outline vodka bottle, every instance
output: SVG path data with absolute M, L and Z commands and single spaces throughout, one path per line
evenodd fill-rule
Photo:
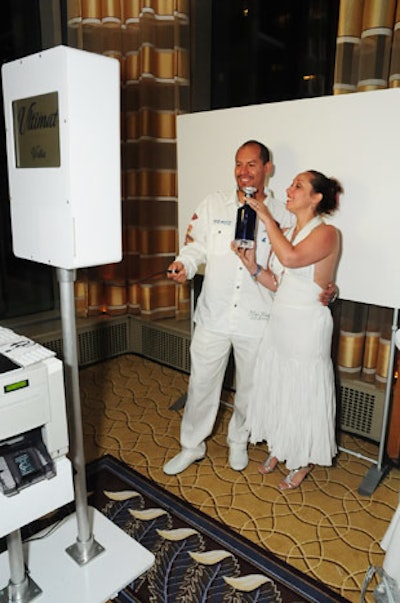
M 251 187 L 245 187 L 242 189 L 245 194 L 244 203 L 238 208 L 237 213 L 235 236 L 235 242 L 238 247 L 249 248 L 254 248 L 256 213 L 245 201 L 249 198 L 253 198 L 257 188 Z

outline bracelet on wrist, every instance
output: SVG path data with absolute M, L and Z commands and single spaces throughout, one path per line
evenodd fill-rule
M 253 280 L 257 280 L 257 278 L 260 273 L 262 269 L 262 267 L 258 264 L 257 263 L 255 271 L 252 274 L 251 272 L 251 276 L 255 279 Z
M 335 302 L 337 300 L 338 296 L 338 292 L 335 288 L 335 290 L 329 301 L 329 304 L 331 304 Z

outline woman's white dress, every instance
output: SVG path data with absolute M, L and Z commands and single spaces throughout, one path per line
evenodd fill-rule
M 250 430 L 250 442 L 255 443 L 266 440 L 270 452 L 281 461 L 285 461 L 288 469 L 295 469 L 312 463 L 320 465 L 331 465 L 337 450 L 335 439 L 335 415 L 336 407 L 334 374 L 331 357 L 331 346 L 333 322 L 330 310 L 319 301 L 321 289 L 314 281 L 314 265 L 295 269 L 284 268 L 274 256 L 271 267 L 275 274 L 280 274 L 280 283 L 273 302 L 270 318 L 261 343 L 255 370 L 253 395 L 249 403 L 247 422 Z M 295 246 L 323 221 L 318 215 L 300 231 L 292 242 Z M 284 235 L 290 240 L 293 233 L 293 227 Z

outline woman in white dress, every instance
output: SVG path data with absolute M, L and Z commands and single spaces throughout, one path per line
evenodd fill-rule
M 296 217 L 296 225 L 282 232 L 264 205 L 254 201 L 249 202 L 265 226 L 273 249 L 266 269 L 256 264 L 254 250 L 236 250 L 248 270 L 260 284 L 276 292 L 267 329 L 262 341 L 255 369 L 253 395 L 249 403 L 247 423 L 252 444 L 266 440 L 270 453 L 266 461 L 258 470 L 262 473 L 271 473 L 279 462 L 285 462 L 289 473 L 278 487 L 282 490 L 297 488 L 316 464 L 330 466 L 337 451 L 335 439 L 335 412 L 336 408 L 334 376 L 331 355 L 331 344 L 333 323 L 330 310 L 319 301 L 320 292 L 334 279 L 340 248 L 340 237 L 337 228 L 324 222 L 322 215 L 332 213 L 337 207 L 339 194 L 343 191 L 338 181 L 311 169 L 297 175 L 288 189 L 286 206 Z

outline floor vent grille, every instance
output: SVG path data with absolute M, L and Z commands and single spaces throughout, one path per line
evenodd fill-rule
M 84 366 L 125 353 L 130 353 L 129 336 L 129 326 L 127 317 L 116 320 L 111 320 L 107 323 L 92 321 L 85 327 L 77 327 L 77 333 L 78 359 L 79 366 Z M 56 337 L 47 337 L 43 334 L 34 339 L 46 347 L 54 351 L 59 359 L 63 359 L 63 344 L 61 328 Z
M 59 338 L 51 339 L 49 340 L 45 338 L 43 341 L 40 337 L 35 340 L 37 341 L 49 349 L 55 352 L 57 357 L 61 359 L 63 359 L 63 344 L 62 339 L 60 336 Z
M 115 323 L 95 329 L 90 330 L 83 332 L 78 332 L 79 362 L 81 366 L 129 352 L 129 335 L 128 322 L 125 320 L 119 323 Z
M 378 442 L 380 442 L 383 417 L 383 412 L 385 392 L 378 389 L 365 383 L 355 383 L 351 381 L 342 379 L 340 386 L 340 406 L 339 410 L 340 426 L 343 431 L 346 431 L 366 437 Z
M 136 320 L 132 320 L 131 327 L 131 351 L 137 353 L 141 354 L 146 357 L 185 372 L 190 372 L 190 336 L 184 333 L 164 328 L 156 323 L 150 323 Z

